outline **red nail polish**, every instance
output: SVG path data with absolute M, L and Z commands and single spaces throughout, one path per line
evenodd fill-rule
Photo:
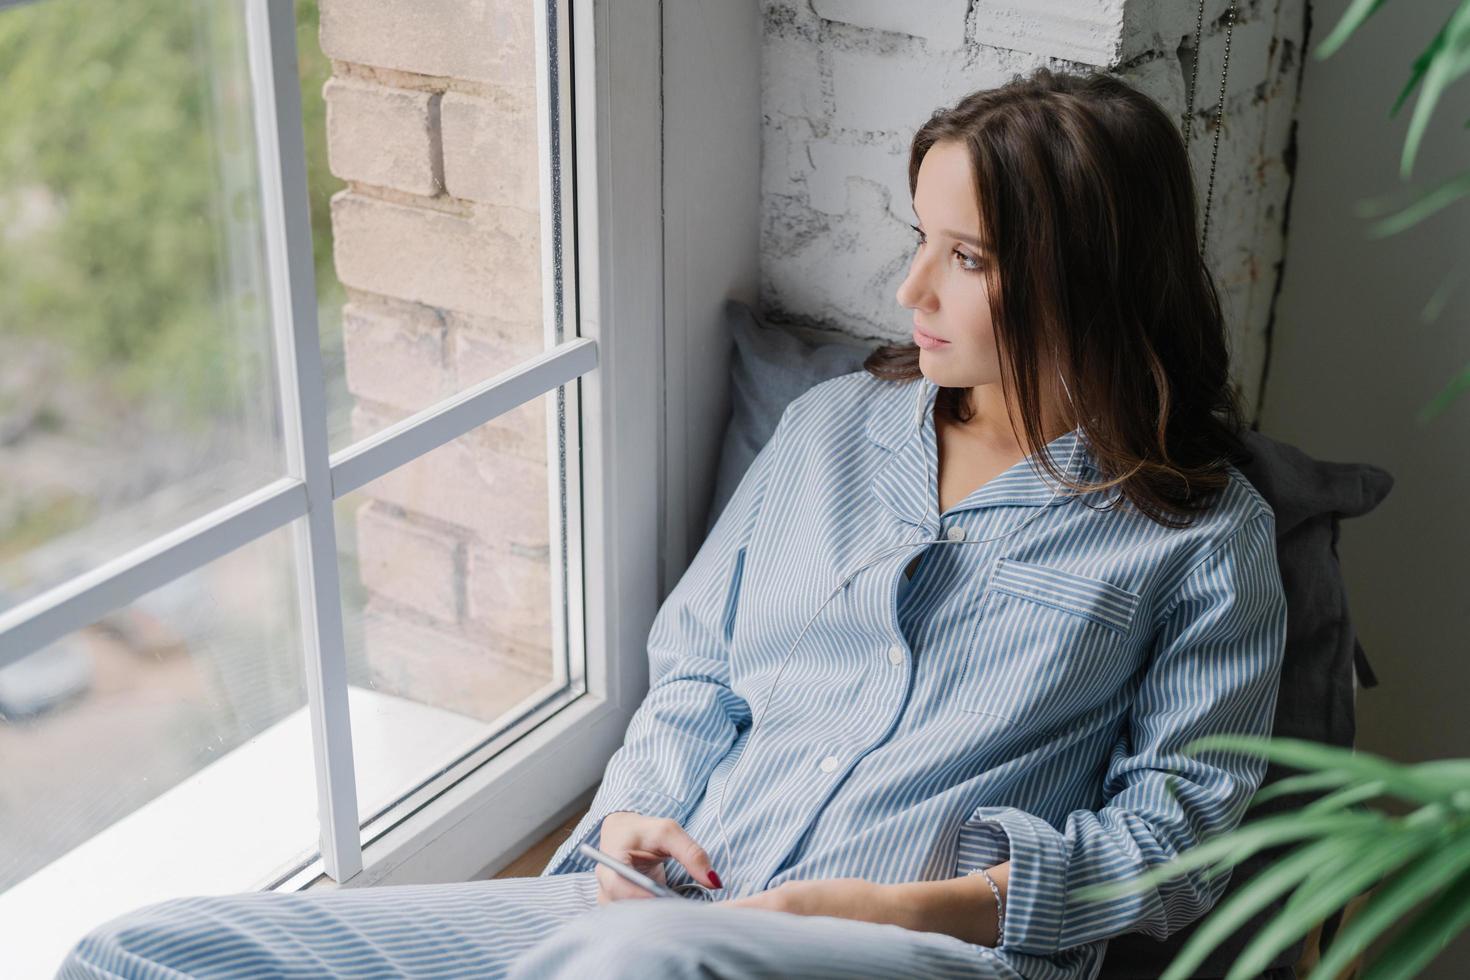
M 717 874 L 712 869 L 707 873 L 716 888 L 724 888 Z

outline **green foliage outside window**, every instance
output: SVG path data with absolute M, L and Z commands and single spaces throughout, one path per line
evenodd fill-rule
M 0 338 L 39 334 L 63 345 L 90 385 L 105 383 L 131 399 L 153 403 L 205 422 L 268 381 L 262 297 L 238 295 L 228 281 L 229 248 L 257 244 L 230 240 L 224 230 L 232 221 L 255 221 L 257 203 L 247 194 L 221 200 L 221 172 L 230 160 L 251 160 L 249 88 L 240 84 L 245 49 L 237 8 L 207 0 L 132 0 L 104 5 L 67 0 L 46 0 L 0 11 L 0 211 Z M 331 67 L 316 43 L 316 0 L 296 4 L 316 272 L 321 296 L 335 296 L 328 201 L 333 185 L 326 166 L 324 106 L 320 94 Z M 230 329 L 232 305 L 246 326 Z

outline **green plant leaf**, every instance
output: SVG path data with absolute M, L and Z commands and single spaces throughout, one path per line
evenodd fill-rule
M 1439 285 L 1421 310 L 1419 317 L 1420 321 L 1425 324 L 1431 324 L 1437 320 L 1442 313 L 1451 295 L 1462 283 L 1465 277 L 1465 270 L 1458 266 L 1446 274 Z
M 1470 870 L 1470 831 L 1462 830 L 1458 839 L 1434 852 L 1422 855 L 1392 879 L 1381 886 L 1333 938 L 1314 971 L 1325 977 L 1335 977 L 1348 967 L 1354 958 L 1424 898 Z
M 1391 821 L 1383 815 L 1371 811 L 1347 813 L 1340 812 L 1307 818 L 1291 811 L 1239 826 L 1234 830 L 1214 837 L 1128 879 L 1085 886 L 1074 893 L 1076 898 L 1083 901 L 1104 900 L 1141 891 L 1193 869 L 1228 859 L 1233 865 L 1264 848 L 1290 841 L 1327 834 L 1379 830 Z
M 1470 924 L 1470 874 L 1464 874 L 1439 896 L 1371 962 L 1363 972 L 1361 980 L 1410 980 L 1439 953 L 1447 942 Z
M 1356 861 L 1344 869 L 1331 885 L 1308 895 L 1291 914 L 1280 914 L 1258 932 L 1235 960 L 1225 980 L 1249 980 L 1268 968 L 1273 958 L 1281 951 L 1347 902 L 1376 883 L 1383 876 L 1416 857 L 1440 838 L 1441 827 L 1402 831 L 1393 836 L 1386 836 L 1360 853 Z
M 1357 854 L 1351 849 L 1346 849 L 1327 860 L 1301 883 L 1282 907 L 1281 912 L 1285 915 L 1298 915 L 1302 907 L 1310 896 L 1332 881 L 1339 873 L 1357 858 Z
M 1363 780 L 1382 779 L 1393 794 L 1421 802 L 1430 802 L 1444 798 L 1455 787 L 1442 770 L 1421 770 L 1368 753 L 1305 740 L 1234 735 L 1213 735 L 1194 740 L 1183 748 L 1184 754 L 1193 755 L 1213 748 L 1264 756 L 1285 765 L 1308 770 L 1342 769 Z
M 1344 838 L 1325 838 L 1301 846 L 1282 859 L 1266 867 L 1215 908 L 1170 963 L 1160 980 L 1188 980 L 1212 950 L 1245 924 L 1257 912 L 1293 887 L 1332 857 L 1344 842 Z M 1366 850 L 1377 834 L 1361 834 L 1350 839 Z
M 1446 25 L 1447 35 L 1443 48 L 1435 54 L 1424 76 L 1423 89 L 1416 101 L 1409 127 L 1401 160 L 1400 174 L 1403 179 L 1409 179 L 1418 150 L 1430 118 L 1443 93 L 1450 83 L 1470 69 L 1470 60 L 1464 55 L 1470 47 L 1470 4 L 1464 4 L 1451 13 Z
M 1199 737 L 1185 744 L 1180 751 L 1192 757 L 1208 750 L 1225 750 L 1260 756 L 1303 768 L 1319 769 L 1338 768 L 1351 771 L 1364 759 L 1373 757 L 1352 749 L 1308 740 L 1282 737 L 1222 733 Z M 1295 758 L 1306 758 L 1304 765 L 1295 762 Z
M 1466 171 L 1430 189 L 1397 213 L 1374 223 L 1368 230 L 1368 238 L 1372 239 L 1385 237 L 1399 233 L 1470 194 L 1470 171 Z
M 1318 790 L 1338 787 L 1352 778 L 1351 774 L 1341 770 L 1333 769 L 1282 778 L 1259 789 L 1249 802 L 1249 808 L 1272 799 L 1300 792 L 1312 792 Z
M 1460 788 L 1470 791 L 1470 758 L 1449 758 L 1445 759 L 1435 759 L 1415 764 L 1414 768 L 1419 772 L 1432 778 L 1442 778 L 1450 782 L 1458 783 Z
M 1420 423 L 1426 423 L 1442 412 L 1461 395 L 1470 390 L 1470 364 L 1456 376 L 1423 408 L 1419 411 L 1417 418 Z
M 1443 47 L 1447 39 L 1448 21 L 1437 33 L 1426 48 L 1415 60 L 1412 66 L 1410 77 L 1396 99 L 1388 114 L 1390 119 L 1395 115 L 1422 78 L 1426 70 Z
M 1347 786 L 1324 796 L 1300 808 L 1300 813 L 1311 813 L 1330 812 L 1384 795 L 1385 785 L 1382 780 L 1372 780 L 1365 782 Z
M 1405 195 L 1397 191 L 1380 195 L 1375 197 L 1361 198 L 1353 203 L 1352 210 L 1356 217 L 1365 219 L 1385 216 L 1405 206 L 1399 202 Z
M 1329 34 L 1316 49 L 1315 56 L 1320 60 L 1326 59 L 1336 52 L 1357 29 L 1383 5 L 1386 0 L 1354 0 Z

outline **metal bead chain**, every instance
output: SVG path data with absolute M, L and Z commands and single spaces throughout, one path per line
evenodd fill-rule
M 1228 66 L 1236 12 L 1235 0 L 1231 0 L 1228 13 L 1227 30 L 1213 144 L 1207 193 L 1204 211 L 1200 250 L 1203 254 L 1208 236 L 1213 192 L 1228 74 Z M 1202 27 L 1205 0 L 1200 0 L 1197 17 L 1194 56 L 1183 131 L 1184 143 L 1187 150 L 1191 139 L 1193 108 L 1201 50 Z
M 997 933 L 995 946 L 999 947 L 1003 941 L 1004 906 L 1004 902 L 997 884 L 985 869 L 975 868 L 969 873 L 982 875 L 994 894 L 997 910 Z
M 1194 94 L 1197 90 L 1197 78 L 1202 35 L 1202 25 L 1205 0 L 1200 0 L 1197 16 L 1197 20 L 1192 71 L 1187 97 L 1187 102 L 1183 128 L 1183 138 L 1186 148 L 1189 146 L 1191 136 L 1193 113 Z

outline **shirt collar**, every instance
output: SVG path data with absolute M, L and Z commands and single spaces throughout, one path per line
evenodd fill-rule
M 896 384 L 878 400 L 865 425 L 869 439 L 891 452 L 890 457 L 879 466 L 871 482 L 871 491 L 886 508 L 908 524 L 939 527 L 937 474 L 938 466 L 937 436 L 932 415 L 940 387 L 923 375 L 915 382 Z M 957 505 L 950 512 L 996 506 L 1049 506 L 1068 502 L 1075 491 L 1053 482 L 1041 468 L 1040 460 L 1026 457 L 985 483 Z M 1058 469 L 1074 481 L 1092 480 L 1098 473 L 1081 429 L 1075 428 L 1048 443 L 1045 448 Z

